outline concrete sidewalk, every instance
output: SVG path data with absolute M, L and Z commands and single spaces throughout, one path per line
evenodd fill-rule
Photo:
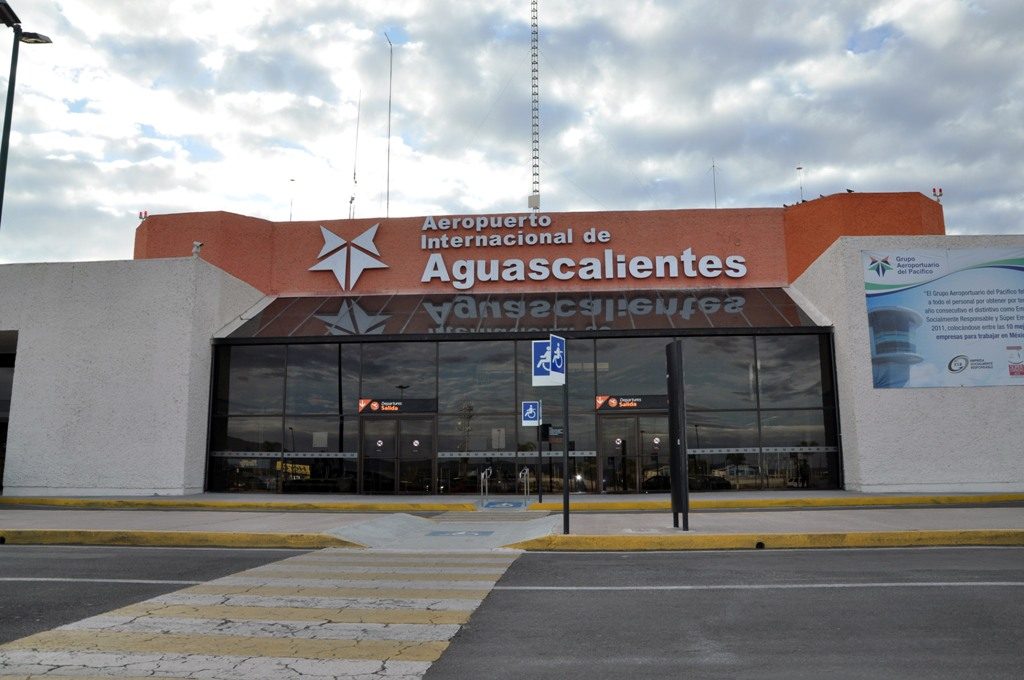
M 525 504 L 521 496 L 493 496 L 482 504 L 477 497 L 318 497 L 311 499 L 269 495 L 243 497 L 209 494 L 180 498 L 26 499 L 0 497 L 0 540 L 9 543 L 43 543 L 317 548 L 338 547 L 419 550 L 491 550 L 505 547 L 530 550 L 651 550 L 950 545 L 1024 545 L 1024 494 L 861 494 L 834 491 L 695 495 L 688 533 L 673 527 L 666 496 L 573 496 L 569 535 L 562 535 L 561 498 L 546 496 L 544 505 Z

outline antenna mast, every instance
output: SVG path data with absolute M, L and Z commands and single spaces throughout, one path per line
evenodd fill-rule
M 718 209 L 717 208 L 717 167 L 714 158 L 712 158 L 712 165 L 710 170 L 713 178 L 713 186 L 714 208 Z
M 349 205 L 349 219 L 354 219 L 354 202 L 356 198 L 357 182 L 358 146 L 361 109 L 361 91 L 360 89 L 357 105 L 357 116 L 355 136 L 354 158 L 353 165 L 353 185 Z
M 531 112 L 532 120 L 532 184 L 531 193 L 528 199 L 528 208 L 538 212 L 540 208 L 540 150 L 539 77 L 539 33 L 538 0 L 532 0 L 531 5 L 531 68 L 532 102 Z
M 389 99 L 388 101 L 387 158 L 386 201 L 386 217 L 389 217 L 390 191 L 390 164 L 391 142 L 391 122 L 392 100 L 393 62 L 393 44 L 386 32 L 384 34 L 389 46 Z

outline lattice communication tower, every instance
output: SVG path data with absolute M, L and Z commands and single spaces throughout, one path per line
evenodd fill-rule
M 531 5 L 531 68 L 532 102 L 531 114 L 532 120 L 532 184 L 531 193 L 528 200 L 528 208 L 539 211 L 540 205 L 540 132 L 539 57 L 539 35 L 538 0 L 532 0 Z

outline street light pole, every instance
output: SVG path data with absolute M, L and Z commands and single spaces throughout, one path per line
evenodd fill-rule
M 52 42 L 50 38 L 41 34 L 23 31 L 20 24 L 20 20 L 6 1 L 0 0 L 0 21 L 13 29 L 14 35 L 10 72 L 6 102 L 5 116 L 0 144 L 0 225 L 2 225 L 2 216 L 9 149 L 9 141 L 11 125 L 19 49 L 20 42 L 31 44 L 48 44 Z

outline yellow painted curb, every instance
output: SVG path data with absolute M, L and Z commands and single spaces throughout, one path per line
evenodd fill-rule
M 330 547 L 364 548 L 364 546 L 325 534 L 299 533 L 262 533 L 240 532 L 98 530 L 4 529 L 0 529 L 0 537 L 6 544 L 27 545 L 101 545 L 124 546 L 187 547 L 270 548 L 316 549 Z
M 0 497 L 0 505 L 40 506 L 109 509 L 172 509 L 306 511 L 371 512 L 410 512 L 477 511 L 476 503 L 428 503 L 356 501 L 273 501 L 158 499 L 153 498 L 123 499 L 30 497 Z
M 816 533 L 724 534 L 702 534 L 680 533 L 649 535 L 552 535 L 508 545 L 507 548 L 531 551 L 649 551 L 843 548 L 949 546 L 1024 546 L 1024 530 L 932 530 L 919 531 Z
M 901 495 L 806 497 L 782 498 L 717 498 L 713 499 L 691 498 L 689 507 L 694 510 L 707 509 L 756 509 L 789 508 L 854 507 L 971 505 L 981 505 L 1010 502 L 1024 502 L 1024 493 L 993 493 L 989 494 L 963 494 Z M 671 501 L 667 498 L 663 500 L 639 501 L 570 501 L 570 511 L 626 511 L 630 510 L 671 511 Z M 530 504 L 529 510 L 562 511 L 562 501 Z

